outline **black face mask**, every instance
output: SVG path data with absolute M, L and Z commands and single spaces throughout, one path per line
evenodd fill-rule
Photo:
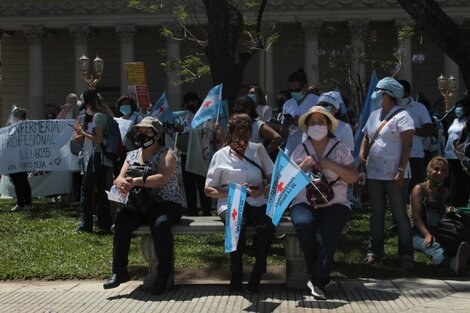
M 156 141 L 157 140 L 153 137 L 148 136 L 144 134 L 139 134 L 135 137 L 135 141 L 136 145 L 144 149 L 145 149 L 153 145 Z

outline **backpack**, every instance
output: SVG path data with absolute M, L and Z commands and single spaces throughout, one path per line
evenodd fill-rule
M 470 242 L 470 214 L 458 211 L 451 211 L 446 213 L 439 223 L 438 223 L 435 235 L 436 240 L 444 250 L 444 254 L 451 257 L 455 256 L 457 252 L 459 246 L 461 242 Z
M 108 158 L 114 162 L 118 160 L 119 157 L 123 154 L 124 150 L 123 144 L 120 131 L 118 122 L 110 115 L 106 115 L 107 117 L 107 123 L 106 130 L 104 133 L 104 139 L 101 145 L 103 154 Z

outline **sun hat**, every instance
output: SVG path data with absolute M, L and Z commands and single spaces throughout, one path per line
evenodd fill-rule
M 342 99 L 341 94 L 337 91 L 329 91 L 331 92 L 322 93 L 318 99 L 317 105 L 318 104 L 322 102 L 326 102 L 332 105 L 333 105 L 338 111 L 341 105 L 342 101 Z
M 163 133 L 163 126 L 161 122 L 156 118 L 151 116 L 146 116 L 148 117 L 143 118 L 141 122 L 133 127 L 145 127 L 152 128 L 156 131 L 158 135 L 162 135 Z
M 329 131 L 333 133 L 336 129 L 338 125 L 338 120 L 325 108 L 321 106 L 316 105 L 309 109 L 307 112 L 300 116 L 298 123 L 299 128 L 305 133 L 306 133 L 308 129 L 308 125 L 306 123 L 307 120 L 310 115 L 314 113 L 320 113 L 324 115 L 330 120 L 331 124 Z

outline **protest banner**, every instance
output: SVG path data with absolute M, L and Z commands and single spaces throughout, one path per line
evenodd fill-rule
M 125 64 L 127 77 L 129 94 L 136 100 L 139 107 L 145 110 L 149 108 L 150 104 L 148 88 L 147 80 L 146 79 L 144 63 L 142 62 L 132 62 Z
M 73 155 L 70 150 L 69 143 L 71 139 L 73 129 L 70 125 L 75 125 L 75 120 L 69 119 L 67 120 L 26 120 L 0 129 L 0 165 L 0 174 L 6 174 L 18 172 L 39 171 L 69 171 L 78 170 L 77 156 Z

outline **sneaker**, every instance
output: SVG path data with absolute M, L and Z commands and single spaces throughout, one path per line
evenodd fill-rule
M 11 210 L 12 212 L 16 212 L 21 211 L 24 209 L 24 206 L 15 205 Z
M 313 285 L 313 284 L 310 280 L 307 282 L 307 286 L 311 291 L 311 293 L 314 298 L 318 300 L 325 300 L 327 299 L 323 290 L 317 286 Z
M 466 270 L 466 265 L 468 258 L 469 260 L 470 252 L 470 246 L 467 242 L 463 242 L 459 245 L 456 256 L 451 259 L 450 264 L 451 269 L 458 275 L 462 275 L 465 274 Z
M 414 265 L 412 257 L 408 255 L 404 255 L 402 256 L 401 257 L 401 267 L 406 270 L 411 269 L 415 266 Z
M 247 284 L 245 288 L 245 291 L 249 293 L 254 294 L 259 292 L 259 288 L 262 275 L 258 273 L 252 272 L 250 276 L 249 282 Z

